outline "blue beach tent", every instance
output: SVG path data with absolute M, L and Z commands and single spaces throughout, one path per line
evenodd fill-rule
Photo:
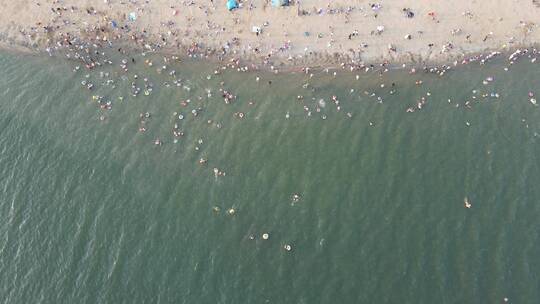
M 285 6 L 289 5 L 289 0 L 272 0 L 272 6 L 276 7 Z
M 237 4 L 236 0 L 227 0 L 227 9 L 230 11 L 234 9 L 238 8 L 238 4 Z

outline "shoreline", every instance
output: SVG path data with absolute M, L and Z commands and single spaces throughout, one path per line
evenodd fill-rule
M 184 50 L 176 51 L 167 48 L 148 51 L 138 46 L 130 44 L 129 41 L 117 41 L 116 45 L 121 47 L 124 55 L 133 54 L 150 54 L 174 58 L 204 61 L 209 64 L 215 64 L 219 66 L 231 66 L 240 72 L 255 71 L 264 71 L 276 73 L 298 72 L 305 73 L 309 71 L 340 70 L 360 71 L 364 70 L 369 71 L 381 68 L 386 70 L 425 69 L 444 69 L 476 62 L 483 64 L 494 57 L 501 57 L 505 58 L 514 55 L 516 60 L 521 55 L 531 54 L 540 56 L 540 45 L 536 43 L 528 45 L 519 45 L 501 50 L 487 50 L 453 55 L 444 59 L 430 60 L 419 59 L 412 61 L 403 60 L 391 62 L 386 61 L 360 62 L 344 60 L 340 57 L 323 61 L 315 59 L 308 60 L 303 62 L 280 60 L 265 62 L 252 57 L 232 56 L 216 56 L 214 49 L 205 53 L 189 53 Z M 62 56 L 68 54 L 67 59 L 72 59 L 69 50 L 61 49 L 52 52 L 37 46 L 33 46 L 28 43 L 2 40 L 0 36 L 0 50 L 10 52 L 16 52 L 33 55 Z M 513 60 L 508 60 L 511 65 Z

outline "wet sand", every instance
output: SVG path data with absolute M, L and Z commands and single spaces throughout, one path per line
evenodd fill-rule
M 18 1 L 0 0 L 0 40 L 10 45 L 20 45 L 40 49 L 53 49 L 79 42 L 112 46 L 120 42 L 150 50 L 159 50 L 170 53 L 210 56 L 222 59 L 238 58 L 271 65 L 279 63 L 298 66 L 311 65 L 322 66 L 339 63 L 400 63 L 449 62 L 470 54 L 512 50 L 524 46 L 534 46 L 540 39 L 540 32 L 536 23 L 540 14 L 540 5 L 532 1 L 491 1 L 488 6 L 484 1 L 383 1 L 374 3 L 366 1 L 328 1 L 310 0 L 293 2 L 287 7 L 273 7 L 267 1 L 243 1 L 238 9 L 228 11 L 223 1 L 119 1 L 115 0 L 97 1 L 80 0 L 62 1 Z

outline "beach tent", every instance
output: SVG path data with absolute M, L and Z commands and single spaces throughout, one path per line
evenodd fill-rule
M 129 13 L 128 17 L 129 21 L 136 21 L 137 17 L 136 13 L 134 12 L 130 12 L 132 13 Z
M 285 6 L 289 5 L 289 0 L 272 0 L 272 6 L 276 7 Z
M 227 0 L 227 9 L 230 11 L 234 9 L 238 8 L 238 2 L 237 4 L 236 0 Z

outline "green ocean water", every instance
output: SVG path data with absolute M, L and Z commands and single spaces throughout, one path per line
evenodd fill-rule
M 540 157 L 540 109 L 529 102 L 528 91 L 540 94 L 540 67 L 523 59 L 504 72 L 504 62 L 460 67 L 444 76 L 419 73 L 413 76 L 399 70 L 380 75 L 338 71 L 337 77 L 319 71 L 311 78 L 304 74 L 237 73 L 229 70 L 214 76 L 214 66 L 192 61 L 171 64 L 160 74 L 155 70 L 164 64 L 156 55 L 154 67 L 145 67 L 140 57 L 125 78 L 117 65 L 94 71 L 72 71 L 77 64 L 64 59 L 2 52 L 0 62 L 0 303 L 504 303 L 538 303 L 540 299 Z M 129 96 L 134 73 L 139 74 L 138 87 L 146 76 L 155 85 L 150 95 Z M 100 95 L 112 102 L 112 110 L 101 110 L 91 96 Z M 226 105 L 218 89 L 223 81 L 223 87 L 239 97 Z M 405 113 L 424 95 L 428 102 L 419 112 Z M 138 132 L 140 113 L 149 112 L 145 133 Z M 176 122 L 185 134 L 176 144 L 171 130 Z M 82 80 L 92 81 L 96 88 L 91 92 L 81 85 Z M 182 84 L 177 88 L 169 71 L 174 69 Z M 314 108 L 321 98 L 327 105 L 318 112 Z M 330 98 L 333 94 L 340 100 L 340 112 Z M 485 85 L 481 82 L 490 75 L 496 80 Z M 213 168 L 227 173 L 215 178 Z M 501 97 L 480 97 L 496 91 Z M 290 199 L 295 193 L 301 197 L 297 203 Z M 464 209 L 465 196 L 473 205 Z M 246 113 L 243 119 L 234 116 L 234 112 Z M 200 157 L 209 160 L 204 166 L 198 163 Z M 200 111 L 196 118 L 190 111 L 198 107 Z M 307 106 L 313 114 L 309 117 L 302 107 Z M 153 144 L 157 138 L 164 142 L 160 147 Z M 186 108 L 179 101 L 191 100 Z M 469 99 L 471 110 L 463 105 Z M 282 249 L 290 243 L 292 251 Z M 173 113 L 185 116 L 180 121 Z

